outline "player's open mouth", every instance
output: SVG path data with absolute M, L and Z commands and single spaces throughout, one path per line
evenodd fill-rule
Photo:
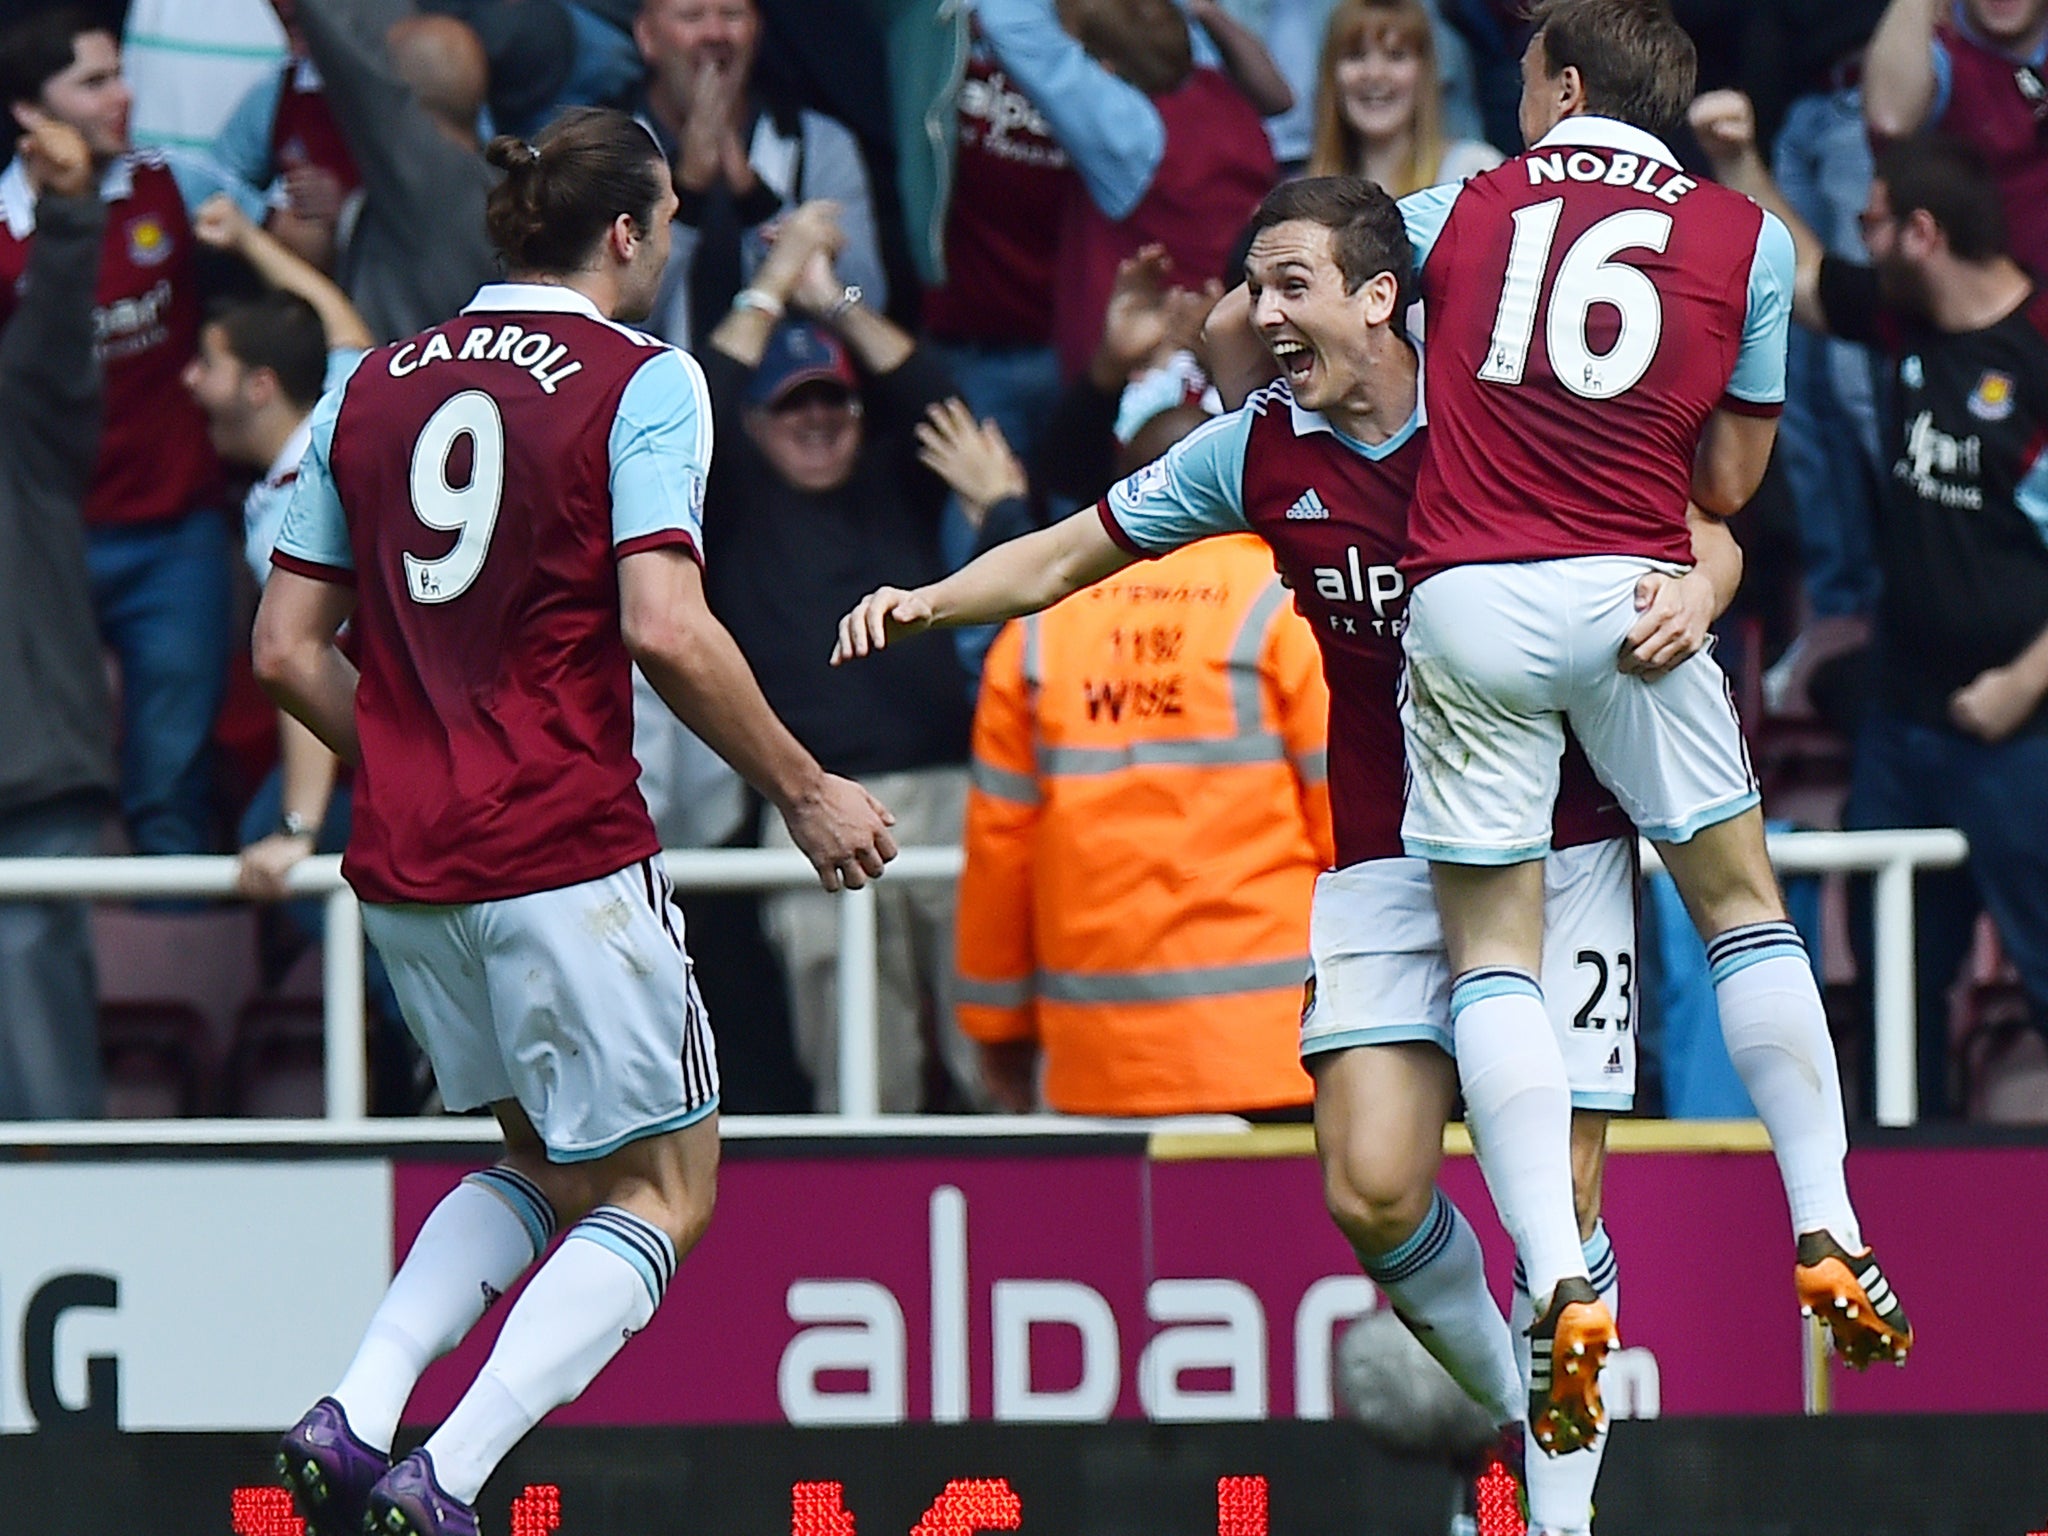
M 1291 384 L 1298 387 L 1308 379 L 1313 372 L 1315 353 L 1302 343 L 1290 340 L 1276 340 L 1269 345 L 1272 354 Z

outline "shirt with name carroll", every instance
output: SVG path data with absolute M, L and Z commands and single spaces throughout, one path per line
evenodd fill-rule
M 272 561 L 280 569 L 357 586 L 353 629 L 361 674 L 356 709 L 362 759 L 344 871 L 365 901 L 448 904 L 500 899 L 599 878 L 658 851 L 632 755 L 631 663 L 620 630 L 619 559 L 666 546 L 700 550 L 702 502 L 713 442 L 703 374 L 687 355 L 605 320 L 582 295 L 557 287 L 505 283 L 486 287 L 458 318 L 367 355 L 344 386 L 322 398 Z
M 2048 294 L 2037 288 L 2009 314 L 1981 330 L 1943 333 L 1886 299 L 1875 269 L 1830 257 L 1821 266 L 1820 298 L 1830 332 L 1880 347 L 1889 362 L 1881 440 L 1887 462 L 1876 539 L 1883 586 L 1879 612 L 1883 697 L 1890 708 L 1925 725 L 1948 728 L 1948 698 L 1986 669 L 2010 664 L 2048 625 Z M 2048 729 L 2048 710 L 2040 710 L 2029 728 Z

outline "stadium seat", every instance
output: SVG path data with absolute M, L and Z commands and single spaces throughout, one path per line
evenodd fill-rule
M 195 1011 L 180 1004 L 164 1002 L 102 1004 L 99 1014 L 101 1052 L 106 1081 L 105 1115 L 118 1119 L 154 1119 L 184 1117 L 206 1112 L 210 1095 L 205 1044 L 208 1032 L 206 1021 Z
M 246 907 L 221 907 L 192 912 L 157 912 L 103 904 L 94 908 L 93 929 L 97 964 L 102 1055 L 108 1074 L 108 1112 L 115 1116 L 210 1113 L 218 1107 L 221 1069 L 239 1012 L 256 987 L 255 914 Z
M 1762 665 L 1765 629 L 1760 619 L 1745 618 L 1737 623 L 1736 670 L 1731 681 L 1767 812 L 1772 818 L 1803 828 L 1838 829 L 1849 788 L 1852 763 L 1851 741 L 1819 714 L 1804 693 L 1779 710 L 1769 706 Z
M 316 943 L 304 949 L 275 986 L 248 1000 L 238 1015 L 228 1070 L 228 1113 L 263 1118 L 319 1117 L 324 1111 L 324 1022 L 321 948 Z
M 2048 1039 L 2034 1019 L 2030 1002 L 1987 914 L 1979 918 L 1976 940 L 1958 985 L 1951 1023 L 1951 1050 L 1960 1069 L 1965 1110 L 1970 1119 L 2007 1124 L 2048 1124 Z

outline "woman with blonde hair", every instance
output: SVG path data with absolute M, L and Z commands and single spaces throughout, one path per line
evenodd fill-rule
M 1341 0 L 1330 16 L 1319 72 L 1313 144 L 1306 170 L 1309 175 L 1361 174 L 1377 182 L 1396 198 L 1432 185 L 1460 180 L 1501 163 L 1504 157 L 1483 140 L 1445 140 L 1443 104 L 1432 18 L 1423 0 Z

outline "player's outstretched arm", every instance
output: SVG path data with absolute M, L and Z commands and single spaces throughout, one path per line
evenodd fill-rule
M 277 568 L 265 584 L 252 636 L 252 664 L 255 675 L 278 706 L 300 720 L 333 754 L 353 766 L 361 761 L 355 721 L 356 667 L 335 647 L 335 637 L 353 611 L 356 596 L 352 587 Z
M 1689 121 L 1712 164 L 1715 180 L 1747 195 L 1784 223 L 1794 243 L 1795 263 L 1793 317 L 1811 330 L 1828 330 L 1819 292 L 1821 266 L 1827 252 L 1823 242 L 1784 198 L 1765 165 L 1759 145 L 1753 102 L 1738 90 L 1716 90 L 1697 97 L 1689 110 Z
M 632 553 L 619 561 L 622 635 L 629 651 L 668 708 L 778 808 L 795 842 L 813 864 L 825 889 L 857 888 L 879 875 L 898 850 L 888 830 L 895 818 L 857 783 L 825 772 L 772 711 L 736 642 L 711 612 L 703 591 L 701 571 L 689 554 L 672 546 Z
M 868 596 L 841 620 L 832 660 L 834 666 L 882 649 L 892 640 L 928 629 L 996 623 L 1041 610 L 1131 564 L 1136 557 L 1110 539 L 1095 508 L 1090 506 L 1049 527 L 991 549 L 941 581 L 910 591 L 884 586 Z

